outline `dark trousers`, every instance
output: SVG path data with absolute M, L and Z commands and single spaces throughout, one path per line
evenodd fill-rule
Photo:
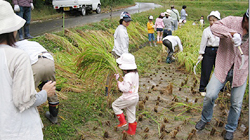
M 163 34 L 163 38 L 169 35 L 172 35 L 172 31 L 170 30 L 164 29 Z
M 205 51 L 205 55 L 204 53 L 203 58 L 201 66 L 201 73 L 200 84 L 199 91 L 201 92 L 205 92 L 205 89 L 209 81 L 211 72 L 214 66 L 215 66 L 215 62 L 217 51 L 218 48 L 216 47 L 206 47 Z

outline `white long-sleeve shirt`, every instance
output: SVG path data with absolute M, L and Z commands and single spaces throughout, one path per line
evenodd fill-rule
M 38 112 L 36 106 L 46 101 L 47 97 L 46 91 L 38 92 L 39 96 L 38 97 L 34 85 L 33 75 L 31 67 L 29 58 L 27 54 L 21 50 L 2 44 L 0 47 L 0 90 L 1 88 L 0 95 L 0 108 L 1 112 L 0 117 L 0 139 L 34 139 L 41 140 L 43 139 L 42 126 L 43 126 Z
M 207 46 L 212 47 L 217 47 L 219 46 L 220 38 L 212 34 L 210 27 L 211 26 L 207 27 L 208 28 L 204 29 L 202 36 L 200 47 L 199 54 L 203 54 L 205 53 L 205 49 Z
M 129 45 L 129 38 L 126 27 L 123 25 L 119 25 L 116 30 L 114 34 L 114 46 L 112 51 L 114 51 L 117 55 L 121 56 L 124 53 L 128 53 Z
M 19 41 L 15 43 L 16 47 L 17 48 L 23 50 L 27 53 L 28 53 L 29 57 L 30 57 L 31 65 L 35 64 L 38 60 L 38 55 L 40 55 L 44 56 L 49 59 L 53 61 L 54 61 L 53 56 L 49 53 L 44 53 L 42 52 L 47 52 L 47 50 L 41 45 L 37 42 L 33 41 L 24 40 L 20 41 Z
M 163 42 L 166 38 L 167 39 L 172 43 L 172 47 L 174 51 L 175 50 L 175 46 L 177 46 L 178 44 L 180 51 L 183 51 L 183 46 L 182 46 L 180 38 L 178 36 L 174 36 L 170 35 L 168 37 L 167 35 L 164 39 L 163 37 Z
M 123 81 L 122 82 L 118 81 L 118 87 L 123 93 L 121 97 L 125 100 L 131 100 L 139 97 L 138 93 L 139 85 L 139 77 L 138 72 L 130 72 L 124 75 L 126 76 L 123 77 Z

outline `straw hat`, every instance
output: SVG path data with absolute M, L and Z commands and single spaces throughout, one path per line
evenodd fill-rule
M 123 70 L 133 70 L 137 68 L 135 61 L 135 58 L 132 54 L 128 53 L 124 53 L 119 57 L 121 58 L 116 59 L 116 61 L 119 65 L 119 68 Z
M 9 2 L 2 0 L 0 0 L 0 34 L 8 33 L 16 31 L 22 27 L 24 26 L 22 25 L 24 25 L 26 21 L 22 18 L 15 14 Z
M 215 17 L 219 20 L 222 19 L 220 17 L 220 13 L 217 11 L 211 11 L 211 12 L 207 17 L 208 21 L 210 17 L 210 16 L 214 16 Z
M 171 15 L 170 12 L 166 11 L 168 12 L 164 12 L 164 14 L 170 16 Z

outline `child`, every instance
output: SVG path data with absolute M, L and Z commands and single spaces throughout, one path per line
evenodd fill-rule
M 118 87 L 123 93 L 121 96 L 112 103 L 112 107 L 120 123 L 117 127 L 122 127 L 127 125 L 122 109 L 126 109 L 126 113 L 128 120 L 129 126 L 127 131 L 124 130 L 123 133 L 126 133 L 130 135 L 134 135 L 136 131 L 137 124 L 136 119 L 136 106 L 138 102 L 139 98 L 138 92 L 139 84 L 139 76 L 137 71 L 137 67 L 135 61 L 135 59 L 133 55 L 129 53 L 124 53 L 116 61 L 119 65 L 119 66 L 123 71 L 124 75 L 123 80 L 122 82 L 118 81 L 119 77 L 119 74 L 115 74 L 117 82 L 118 82 Z
M 164 27 L 163 18 L 165 15 L 164 13 L 161 13 L 157 19 L 156 18 L 155 26 L 157 33 L 157 43 L 158 43 L 162 44 L 163 30 Z
M 201 16 L 200 21 L 200 26 L 203 27 L 204 23 L 204 16 Z
M 152 15 L 148 17 L 148 21 L 149 20 L 147 24 L 148 33 L 148 37 L 150 46 L 152 46 L 151 41 L 151 39 L 154 44 L 154 46 L 156 46 L 155 42 L 154 31 L 154 25 L 152 19 L 153 21 L 153 16 Z

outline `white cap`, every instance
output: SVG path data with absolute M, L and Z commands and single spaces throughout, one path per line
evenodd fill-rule
M 133 70 L 137 68 L 135 61 L 135 58 L 132 54 L 128 53 L 124 53 L 119 57 L 121 58 L 116 59 L 116 61 L 119 65 L 119 68 L 123 70 Z
M 222 19 L 220 17 L 220 13 L 217 11 L 211 11 L 211 12 L 207 17 L 208 21 L 210 17 L 210 16 L 214 16 L 215 17 L 219 20 Z
M 153 20 L 153 16 L 151 14 L 149 17 L 150 20 Z

